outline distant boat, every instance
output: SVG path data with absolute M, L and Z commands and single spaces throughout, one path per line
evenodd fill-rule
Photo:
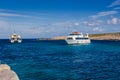
M 92 42 L 91 41 L 89 37 L 88 38 L 88 34 L 84 35 L 82 33 L 78 32 L 73 32 L 68 36 L 67 37 L 65 40 L 68 44 L 84 44 Z
M 19 34 L 13 33 L 10 37 L 10 42 L 12 43 L 16 42 L 21 43 L 22 42 L 21 37 Z

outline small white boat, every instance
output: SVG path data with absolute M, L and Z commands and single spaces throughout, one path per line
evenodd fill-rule
M 74 32 L 72 33 L 68 36 L 67 37 L 65 40 L 68 44 L 84 44 L 92 42 L 91 41 L 89 37 L 88 38 L 88 34 L 84 35 L 82 33 L 78 32 Z
M 21 37 L 21 36 L 15 33 L 13 33 L 10 37 L 10 42 L 12 43 L 16 42 L 21 43 L 22 42 Z

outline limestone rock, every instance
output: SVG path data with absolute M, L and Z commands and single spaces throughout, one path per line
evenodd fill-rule
M 10 67 L 8 65 L 4 64 L 0 64 L 0 71 L 3 70 L 10 70 Z
M 4 64 L 0 64 L 0 80 L 19 80 L 19 79 L 17 75 L 14 71 L 12 71 L 8 65 Z

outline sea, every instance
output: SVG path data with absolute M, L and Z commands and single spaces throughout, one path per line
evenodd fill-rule
M 92 40 L 90 44 L 74 45 L 69 45 L 63 40 L 47 40 L 27 39 L 23 39 L 21 44 L 17 43 L 12 44 L 8 39 L 1 39 L 0 42 L 0 62 L 3 64 L 8 64 L 11 68 L 12 70 L 16 72 L 20 80 L 120 80 L 120 41 L 114 41 L 96 40 Z

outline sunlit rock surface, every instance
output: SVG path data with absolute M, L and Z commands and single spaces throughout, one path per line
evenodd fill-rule
M 5 64 L 0 64 L 0 80 L 19 80 L 19 79 L 16 73 L 9 68 L 11 67 Z

